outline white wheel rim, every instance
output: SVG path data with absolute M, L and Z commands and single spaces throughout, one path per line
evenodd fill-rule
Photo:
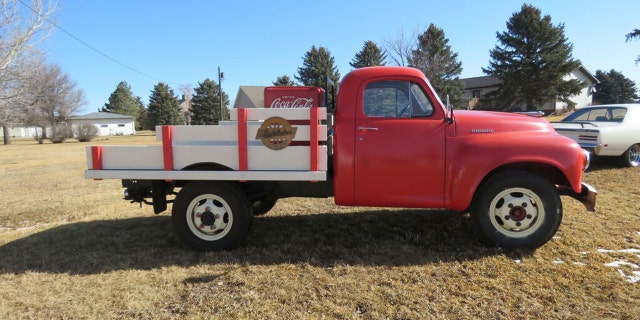
M 190 203 L 187 209 L 186 214 L 187 223 L 189 228 L 194 235 L 199 238 L 206 241 L 215 241 L 224 238 L 229 232 L 233 223 L 233 214 L 229 205 L 223 198 L 213 194 L 203 194 L 193 199 Z
M 497 231 L 511 238 L 522 238 L 530 235 L 537 231 L 543 222 L 545 217 L 545 212 L 543 203 L 539 196 L 529 189 L 519 188 L 511 188 L 503 191 L 494 198 L 489 209 L 490 219 L 493 226 Z

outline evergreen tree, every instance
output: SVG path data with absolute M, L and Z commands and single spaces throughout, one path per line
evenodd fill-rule
M 286 75 L 282 75 L 277 78 L 275 82 L 273 82 L 271 83 L 275 86 L 295 86 L 296 84 L 290 77 Z
M 138 115 L 136 119 L 136 130 L 148 130 L 153 129 L 148 127 L 148 121 L 147 110 L 142 100 L 139 96 L 136 96 L 136 103 L 138 107 Z
M 220 90 L 218 84 L 207 78 L 195 89 L 195 94 L 192 99 L 191 114 L 191 124 L 196 125 L 207 125 L 218 124 L 220 120 Z M 230 102 L 226 93 L 222 92 L 224 119 L 229 119 L 229 111 L 227 107 Z
M 139 114 L 139 106 L 137 102 L 136 98 L 133 94 L 130 85 L 125 81 L 121 81 L 117 86 L 114 92 L 112 92 L 107 102 L 100 111 L 103 112 L 108 112 L 127 115 L 137 118 Z
M 572 44 L 568 42 L 564 35 L 564 24 L 554 26 L 551 21 L 551 17 L 546 15 L 542 18 L 540 10 L 528 4 L 524 4 L 519 12 L 513 14 L 506 24 L 508 31 L 496 34 L 499 42 L 490 53 L 492 60 L 489 67 L 482 70 L 488 75 L 496 77 L 502 81 L 497 90 L 489 96 L 493 101 L 497 109 L 507 109 L 515 107 L 523 107 L 527 110 L 537 110 L 543 107 L 546 103 L 560 101 L 570 103 L 569 97 L 578 94 L 585 84 L 577 79 L 565 80 L 564 77 L 580 66 L 580 62 L 572 58 Z
M 149 127 L 153 130 L 155 130 L 155 126 L 160 125 L 179 125 L 184 123 L 184 119 L 177 99 L 172 89 L 166 84 L 161 82 L 155 85 L 150 96 L 147 114 Z
M 630 79 L 625 77 L 623 74 L 612 69 L 608 72 L 597 70 L 595 75 L 599 82 L 595 84 L 596 90 L 593 96 L 594 102 L 601 104 L 632 103 L 638 100 L 636 84 Z
M 633 31 L 627 34 L 626 35 L 626 40 L 627 42 L 635 39 L 640 39 L 640 29 L 634 29 Z M 640 55 L 635 59 L 636 64 L 640 63 Z
M 380 49 L 377 44 L 372 41 L 366 41 L 363 46 L 361 51 L 357 53 L 353 59 L 349 64 L 354 68 L 358 68 L 374 66 L 384 66 L 387 57 L 386 52 Z
M 305 53 L 303 60 L 303 67 L 298 68 L 298 76 L 295 76 L 296 80 L 306 86 L 326 87 L 326 78 L 329 77 L 336 85 L 341 77 L 335 66 L 335 59 L 326 48 L 322 47 L 317 48 L 312 46 L 311 50 Z
M 443 102 L 448 95 L 453 106 L 458 106 L 464 105 L 464 82 L 459 79 L 462 69 L 462 63 L 457 61 L 458 54 L 452 51 L 448 40 L 445 36 L 444 31 L 433 24 L 431 24 L 423 34 L 419 35 L 416 49 L 413 50 L 411 55 L 408 60 L 409 66 L 419 69 L 424 73 L 438 94 Z

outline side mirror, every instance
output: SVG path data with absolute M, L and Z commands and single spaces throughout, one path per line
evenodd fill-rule
M 336 86 L 334 82 L 329 78 L 331 77 L 327 76 L 326 79 L 325 95 L 324 100 L 325 107 L 329 110 L 330 113 L 334 113 L 335 111 Z
M 451 105 L 450 106 L 449 95 L 447 95 L 446 98 L 446 109 L 445 120 L 448 124 L 452 124 L 456 121 L 455 120 L 453 113 L 453 109 Z

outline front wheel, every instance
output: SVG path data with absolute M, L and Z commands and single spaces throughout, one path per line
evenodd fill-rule
M 498 174 L 483 183 L 476 195 L 471 213 L 473 218 L 483 235 L 494 243 L 502 247 L 513 248 L 523 247 L 533 249 L 540 247 L 550 240 L 555 234 L 559 227 L 562 219 L 562 204 L 556 187 L 538 175 L 522 171 L 511 171 Z
M 172 218 L 175 230 L 188 245 L 197 250 L 209 251 L 230 250 L 240 245 L 248 233 L 252 217 L 251 208 L 246 198 L 234 184 L 222 182 L 208 182 L 198 181 L 187 183 L 176 196 L 172 211 Z
M 640 144 L 635 144 L 625 151 L 621 157 L 622 162 L 624 166 L 631 167 L 636 167 L 640 166 Z

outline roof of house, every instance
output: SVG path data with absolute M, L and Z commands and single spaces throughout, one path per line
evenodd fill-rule
M 240 86 L 234 104 L 234 108 L 264 108 L 264 92 L 265 86 Z
M 460 79 L 464 82 L 465 86 L 464 90 L 469 90 L 485 88 L 494 87 L 498 85 L 501 81 L 498 78 L 489 76 L 482 76 L 478 77 Z M 588 79 L 594 83 L 598 83 L 599 82 L 591 72 L 582 65 L 580 65 L 576 71 L 579 71 L 585 75 Z
M 69 117 L 70 120 L 93 120 L 122 119 L 128 119 L 132 120 L 135 118 L 132 116 L 119 114 L 107 112 L 96 112 L 92 113 L 89 113 L 89 114 L 73 116 Z
M 577 69 L 580 71 L 588 78 L 594 83 L 599 83 L 599 80 L 587 69 L 583 65 L 579 65 L 581 66 Z
M 493 87 L 499 84 L 500 82 L 499 78 L 488 76 L 480 76 L 482 77 L 477 77 L 461 79 L 465 85 L 465 90 L 479 89 L 482 88 Z

